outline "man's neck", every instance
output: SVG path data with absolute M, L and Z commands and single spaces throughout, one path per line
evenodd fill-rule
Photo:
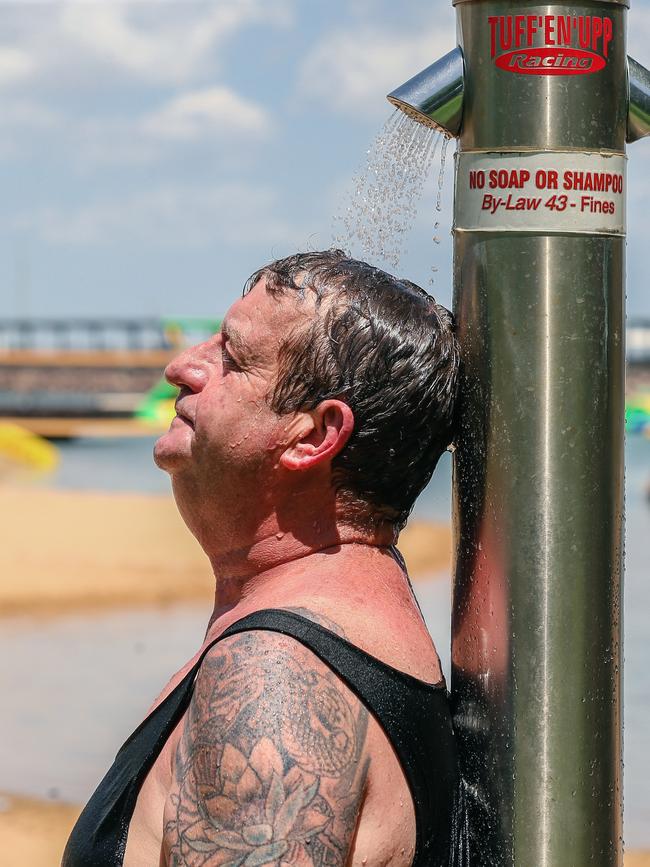
M 366 530 L 338 525 L 328 533 L 317 525 L 312 527 L 310 533 L 286 533 L 278 528 L 261 534 L 249 544 L 224 552 L 208 553 L 216 579 L 214 612 L 210 622 L 241 603 L 250 601 L 252 597 L 264 598 L 298 574 L 304 576 L 309 574 L 315 562 L 322 563 L 325 558 L 329 564 L 333 555 L 339 555 L 335 559 L 365 556 L 377 549 L 390 547 L 394 540 L 392 530 L 387 528 L 380 530 Z

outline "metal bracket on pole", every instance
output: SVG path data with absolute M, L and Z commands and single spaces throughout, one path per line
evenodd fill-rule
M 628 56 L 629 107 L 627 135 L 627 142 L 631 143 L 650 134 L 650 72 L 644 67 L 632 58 Z

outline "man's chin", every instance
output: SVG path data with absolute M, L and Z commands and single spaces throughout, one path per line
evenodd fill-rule
M 154 461 L 158 468 L 169 473 L 186 463 L 189 458 L 189 444 L 185 443 L 179 443 L 170 430 L 159 438 L 154 445 L 153 454 Z

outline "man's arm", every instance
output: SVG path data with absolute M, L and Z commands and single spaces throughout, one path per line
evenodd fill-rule
M 215 646 L 202 665 L 175 762 L 175 786 L 168 800 L 165 815 L 162 863 L 173 867 L 225 865 L 229 867 L 290 864 L 296 867 L 333 867 L 346 864 L 364 795 L 369 760 L 366 745 L 368 714 L 362 704 L 326 666 L 298 642 L 276 633 L 257 631 L 231 637 Z

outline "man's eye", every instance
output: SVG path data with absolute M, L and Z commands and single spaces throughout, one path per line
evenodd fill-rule
M 222 359 L 223 363 L 226 368 L 235 370 L 239 369 L 238 365 L 232 357 L 228 352 L 225 346 L 222 346 Z

